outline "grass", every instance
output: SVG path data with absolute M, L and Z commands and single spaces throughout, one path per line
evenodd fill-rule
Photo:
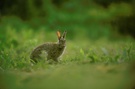
M 124 38 L 117 40 L 110 40 L 104 37 L 96 40 L 93 40 L 89 39 L 83 35 L 77 35 L 74 39 L 70 39 L 69 35 L 68 37 L 69 32 L 67 35 L 67 47 L 61 59 L 62 59 L 59 63 L 55 63 L 49 64 L 45 61 L 42 61 L 36 64 L 31 64 L 29 56 L 33 48 L 34 48 L 38 45 L 48 41 L 56 41 L 57 39 L 55 35 L 55 31 L 51 31 L 49 32 L 45 30 L 40 29 L 42 30 L 34 31 L 33 29 L 29 29 L 27 28 L 19 31 L 12 27 L 8 26 L 7 27 L 5 31 L 5 34 L 1 40 L 0 61 L 0 89 L 46 89 L 91 89 L 125 89 L 129 89 L 133 88 L 133 74 L 135 74 L 130 71 L 134 69 L 130 66 L 132 61 L 134 61 L 135 57 L 134 55 L 135 51 L 135 44 L 133 39 L 129 38 Z
M 126 20 L 123 20 L 123 18 L 127 18 L 134 16 L 134 11 L 133 6 L 129 3 L 124 2 L 116 3 L 112 3 L 106 8 L 93 2 L 86 0 L 77 2 L 72 0 L 57 0 L 62 2 L 58 8 L 57 5 L 51 3 L 51 0 L 38 0 L 43 2 L 40 9 L 36 8 L 35 0 L 33 1 L 28 0 L 27 5 L 22 6 L 22 7 L 14 2 L 13 8 L 8 8 L 5 6 L 6 11 L 11 11 L 11 15 L 10 13 L 9 16 L 2 16 L 0 19 L 0 89 L 135 89 L 135 76 L 134 78 L 135 73 L 134 68 L 135 70 L 135 43 L 134 39 L 126 36 L 124 37 L 117 33 L 118 29 L 123 29 L 123 25 L 121 28 L 121 24 L 126 24 L 126 27 L 130 29 L 127 30 L 132 30 L 133 26 L 129 27 Z M 67 46 L 65 52 L 62 57 L 60 62 L 58 63 L 53 62 L 51 65 L 44 60 L 36 64 L 32 64 L 29 59 L 30 54 L 35 47 L 45 42 L 53 42 L 57 41 L 56 32 L 57 28 L 62 31 L 67 30 Z M 15 16 L 11 16 L 13 12 L 26 20 L 19 19 Z M 113 21 L 116 25 L 111 26 Z M 134 23 L 129 21 L 129 25 Z M 22 12 L 23 9 L 26 13 Z M 118 21 L 120 24 L 117 25 Z M 18 9 L 15 8 L 18 7 Z
M 27 89 L 31 88 L 35 89 L 39 88 L 42 89 L 46 88 L 53 89 L 64 89 L 62 88 L 68 89 L 72 89 L 76 88 L 80 89 L 82 88 L 87 89 L 91 88 L 96 89 L 100 88 L 103 89 L 108 89 L 106 88 L 113 89 L 128 89 L 131 82 L 131 78 L 128 74 L 127 72 L 127 68 L 124 66 L 122 66 L 127 64 L 115 65 L 110 65 L 96 64 L 92 65 L 88 64 L 67 64 L 61 65 L 63 64 L 59 64 L 57 65 L 50 65 L 43 68 L 41 68 L 41 67 L 35 70 L 35 68 L 29 68 L 32 69 L 28 71 L 24 70 L 16 70 L 8 72 L 8 75 L 5 76 L 4 79 L 7 85 L 6 87 L 11 89 L 12 86 L 12 89 L 18 88 Z

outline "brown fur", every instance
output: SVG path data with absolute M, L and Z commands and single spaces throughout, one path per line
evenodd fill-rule
M 41 45 L 35 48 L 32 52 L 30 56 L 30 57 L 33 61 L 37 62 L 37 59 L 40 59 L 40 54 L 43 52 L 41 51 L 45 51 L 47 54 L 47 60 L 50 60 L 51 59 L 57 62 L 58 62 L 58 58 L 61 56 L 64 51 L 66 44 L 65 35 L 66 37 L 66 32 L 64 32 L 62 36 L 58 37 L 59 41 L 58 39 L 58 42 L 48 42 Z

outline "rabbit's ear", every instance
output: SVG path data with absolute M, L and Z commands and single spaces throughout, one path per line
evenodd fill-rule
M 63 35 L 62 35 L 64 39 L 66 36 L 67 31 L 64 31 Z
M 61 36 L 60 31 L 57 31 L 57 36 L 59 40 Z

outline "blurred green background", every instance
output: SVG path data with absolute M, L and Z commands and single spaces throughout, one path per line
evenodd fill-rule
M 135 25 L 134 26 L 135 20 L 135 1 L 133 0 L 81 0 L 32 0 L 2 0 L 0 3 L 1 12 L 0 27 L 0 33 L 5 33 L 7 28 L 7 26 L 13 27 L 14 29 L 18 31 L 27 29 L 31 29 L 35 30 L 35 32 L 38 30 L 54 31 L 59 29 L 60 30 L 67 30 L 69 34 L 68 38 L 72 39 L 79 35 L 84 36 L 90 39 L 97 39 L 103 37 L 110 38 L 114 39 L 120 36 L 119 34 L 123 34 L 125 36 L 130 36 L 135 37 L 135 29 L 134 31 Z M 1 36 L 0 38 L 2 38 L 2 34 Z
M 51 89 L 49 88 L 58 89 L 100 89 L 134 89 L 134 66 L 135 56 L 135 40 L 134 42 L 135 34 L 135 0 L 1 0 L 0 3 L 0 89 L 32 89 Z M 59 29 L 62 33 L 65 29 L 67 32 L 67 47 L 60 63 L 56 64 L 49 64 L 42 61 L 34 65 L 30 61 L 29 55 L 34 48 L 39 45 L 45 42 L 53 42 L 57 41 L 56 32 Z

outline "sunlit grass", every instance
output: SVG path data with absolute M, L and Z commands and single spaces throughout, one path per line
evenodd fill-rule
M 24 3 L 20 3 L 20 1 L 13 0 L 10 7 L 6 7 L 8 2 L 3 1 L 3 8 L 0 20 L 0 89 L 134 89 L 135 75 L 134 68 L 135 70 L 135 43 L 134 39 L 128 36 L 121 36 L 118 31 L 126 26 L 126 32 L 133 32 L 134 25 L 134 21 L 126 19 L 134 19 L 134 6 L 131 2 L 127 3 L 123 1 L 118 3 L 113 3 L 113 0 L 111 4 L 108 3 L 107 7 L 102 6 L 102 1 L 105 3 L 104 0 L 67 0 L 35 0 L 21 1 Z M 45 42 L 57 42 L 56 30 L 67 31 L 67 39 L 66 49 L 59 62 L 57 63 L 53 61 L 49 63 L 48 61 L 44 60 L 38 62 L 34 64 L 30 60 L 30 54 L 34 48 L 41 44 Z M 42 2 L 41 6 L 36 7 L 38 5 L 37 1 Z M 101 3 L 96 3 L 96 1 L 101 1 Z M 7 16 L 4 14 L 7 13 Z M 24 10 L 25 12 L 21 12 Z M 5 12 L 4 7 L 6 10 Z
M 84 28 L 80 26 L 80 28 L 75 26 L 73 29 L 76 33 L 71 33 L 71 30 L 67 31 L 67 46 L 65 52 L 61 58 L 59 63 L 52 62 L 51 64 L 46 61 L 41 61 L 36 64 L 31 63 L 30 58 L 30 54 L 35 47 L 45 42 L 56 42 L 57 40 L 56 31 L 51 30 L 47 30 L 43 27 L 37 30 L 35 30 L 32 28 L 23 27 L 19 30 L 13 26 L 7 25 L 4 31 L 4 35 L 1 35 L 0 46 L 1 50 L 0 51 L 0 75 L 2 83 L 0 81 L 0 84 L 3 84 L 2 88 L 6 87 L 8 89 L 28 89 L 32 88 L 35 89 L 39 88 L 42 89 L 46 88 L 65 89 L 76 89 L 76 88 L 80 89 L 84 88 L 87 89 L 91 88 L 95 89 L 99 88 L 104 89 L 127 89 L 127 87 L 132 87 L 131 78 L 129 70 L 131 71 L 130 64 L 135 58 L 134 54 L 135 52 L 135 44 L 133 39 L 129 37 L 121 38 L 116 40 L 112 38 L 108 38 L 104 36 L 97 39 L 92 39 L 86 36 L 87 32 L 85 32 Z M 71 34 L 75 35 L 70 38 Z M 79 28 L 80 32 L 77 32 Z

